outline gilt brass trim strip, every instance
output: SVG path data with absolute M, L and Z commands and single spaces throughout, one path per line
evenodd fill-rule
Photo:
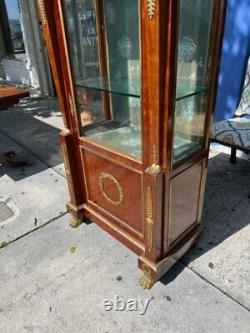
M 158 156 L 157 147 L 154 143 L 153 148 L 153 164 L 157 164 L 158 162 Z
M 161 173 L 161 168 L 159 164 L 158 163 L 158 154 L 157 147 L 154 143 L 153 148 L 153 155 L 152 153 L 153 162 L 146 170 L 146 172 L 152 175 L 156 175 L 160 173 Z
M 39 6 L 41 19 L 42 21 L 42 23 L 44 26 L 47 25 L 47 18 L 45 8 L 44 2 L 43 0 L 39 0 L 38 4 Z
M 68 96 L 68 100 L 70 113 L 74 116 L 75 110 L 73 99 L 70 93 Z
M 154 17 L 156 12 L 156 6 L 157 0 L 146 0 L 147 4 L 147 12 L 150 19 L 151 21 Z
M 153 164 L 147 168 L 146 171 L 148 173 L 152 175 L 156 175 L 160 173 L 161 173 L 161 168 L 160 166 L 156 164 Z
M 66 176 L 68 182 L 68 186 L 71 198 L 74 198 L 74 191 L 72 183 L 72 179 L 70 170 L 70 166 L 67 151 L 67 149 L 64 142 L 62 145 L 61 144 L 64 160 L 64 164 Z
M 146 193 L 146 229 L 147 245 L 147 249 L 149 253 L 151 253 L 153 248 L 153 228 L 154 224 L 153 217 L 153 208 L 152 191 L 150 187 L 148 185 Z

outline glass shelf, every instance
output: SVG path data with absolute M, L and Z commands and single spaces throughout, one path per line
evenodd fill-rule
M 134 77 L 116 79 L 112 79 L 108 80 L 109 79 L 98 78 L 82 80 L 78 80 L 77 82 L 77 86 L 80 87 L 93 90 L 107 92 L 115 94 L 127 96 L 131 97 L 140 98 L 140 91 L 141 87 L 140 84 L 140 80 L 139 78 L 134 76 Z
M 191 155 L 196 151 L 200 149 L 200 144 L 193 142 L 192 142 L 189 140 L 184 139 L 177 136 L 176 137 L 175 135 L 173 144 L 174 154 L 174 161 L 177 161 Z
M 177 82 L 176 93 L 176 99 L 174 100 L 179 101 L 193 96 L 204 93 L 207 91 L 207 88 L 203 86 L 199 86 L 193 87 L 191 85 L 179 84 Z
M 141 89 L 140 84 L 140 79 L 135 76 L 132 78 L 111 79 L 111 80 L 100 78 L 81 80 L 77 80 L 77 86 L 83 88 L 88 89 L 115 94 L 138 98 L 140 98 Z M 191 83 L 177 84 L 176 95 L 176 101 L 177 101 L 199 94 L 206 92 L 207 88 L 203 86 L 195 86 Z

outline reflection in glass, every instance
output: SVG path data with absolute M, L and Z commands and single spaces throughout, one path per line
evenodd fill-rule
M 175 113 L 174 136 L 173 158 L 175 163 L 185 159 L 201 149 L 203 144 L 204 129 L 205 123 L 205 115 L 203 107 L 207 89 L 206 82 L 208 55 L 210 32 L 210 26 L 213 4 L 213 0 L 188 0 L 190 1 L 180 0 L 180 8 L 177 63 L 177 72 L 176 95 Z
M 140 63 L 139 18 L 139 0 L 95 0 L 63 0 L 64 11 L 71 64 L 79 114 L 81 121 L 81 130 L 83 135 L 87 136 L 93 141 L 102 144 L 139 160 L 141 159 L 141 140 Z

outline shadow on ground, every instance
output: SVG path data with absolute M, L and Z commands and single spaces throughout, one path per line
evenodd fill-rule
M 38 116 L 44 118 L 48 118 L 52 116 L 55 117 L 62 118 L 62 115 L 58 107 L 57 99 L 53 98 L 46 98 L 46 103 L 44 97 L 33 97 L 35 98 L 24 99 L 19 102 L 18 107 L 20 107 L 24 113 L 34 117 L 34 116 Z
M 52 123 L 46 123 L 37 118 L 38 115 L 46 118 L 50 118 L 52 113 L 54 118 L 56 117 L 60 118 L 60 125 L 62 122 L 59 111 L 56 107 L 56 100 L 51 102 L 45 103 L 44 99 L 29 99 L 28 101 L 24 99 L 16 106 L 7 110 L 0 112 L 0 130 L 9 138 L 26 149 L 36 157 L 52 168 L 62 165 L 63 161 L 60 148 L 59 139 L 60 128 L 53 126 L 53 120 Z M 2 152 L 3 147 L 0 147 Z M 50 107 L 51 103 L 53 107 Z
M 27 178 L 39 173 L 42 172 L 48 168 L 45 164 L 37 163 L 37 161 L 33 159 L 30 159 L 30 155 L 23 155 L 26 156 L 31 161 L 32 165 L 30 166 L 15 167 L 11 167 L 0 165 L 0 178 L 5 175 L 6 175 L 16 182 L 23 180 L 25 178 Z

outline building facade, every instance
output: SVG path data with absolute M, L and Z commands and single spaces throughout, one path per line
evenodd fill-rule
M 36 0 L 0 0 L 0 78 L 15 83 L 19 83 L 29 87 L 39 89 L 42 95 L 54 96 L 54 87 L 46 48 L 41 29 L 40 19 Z

